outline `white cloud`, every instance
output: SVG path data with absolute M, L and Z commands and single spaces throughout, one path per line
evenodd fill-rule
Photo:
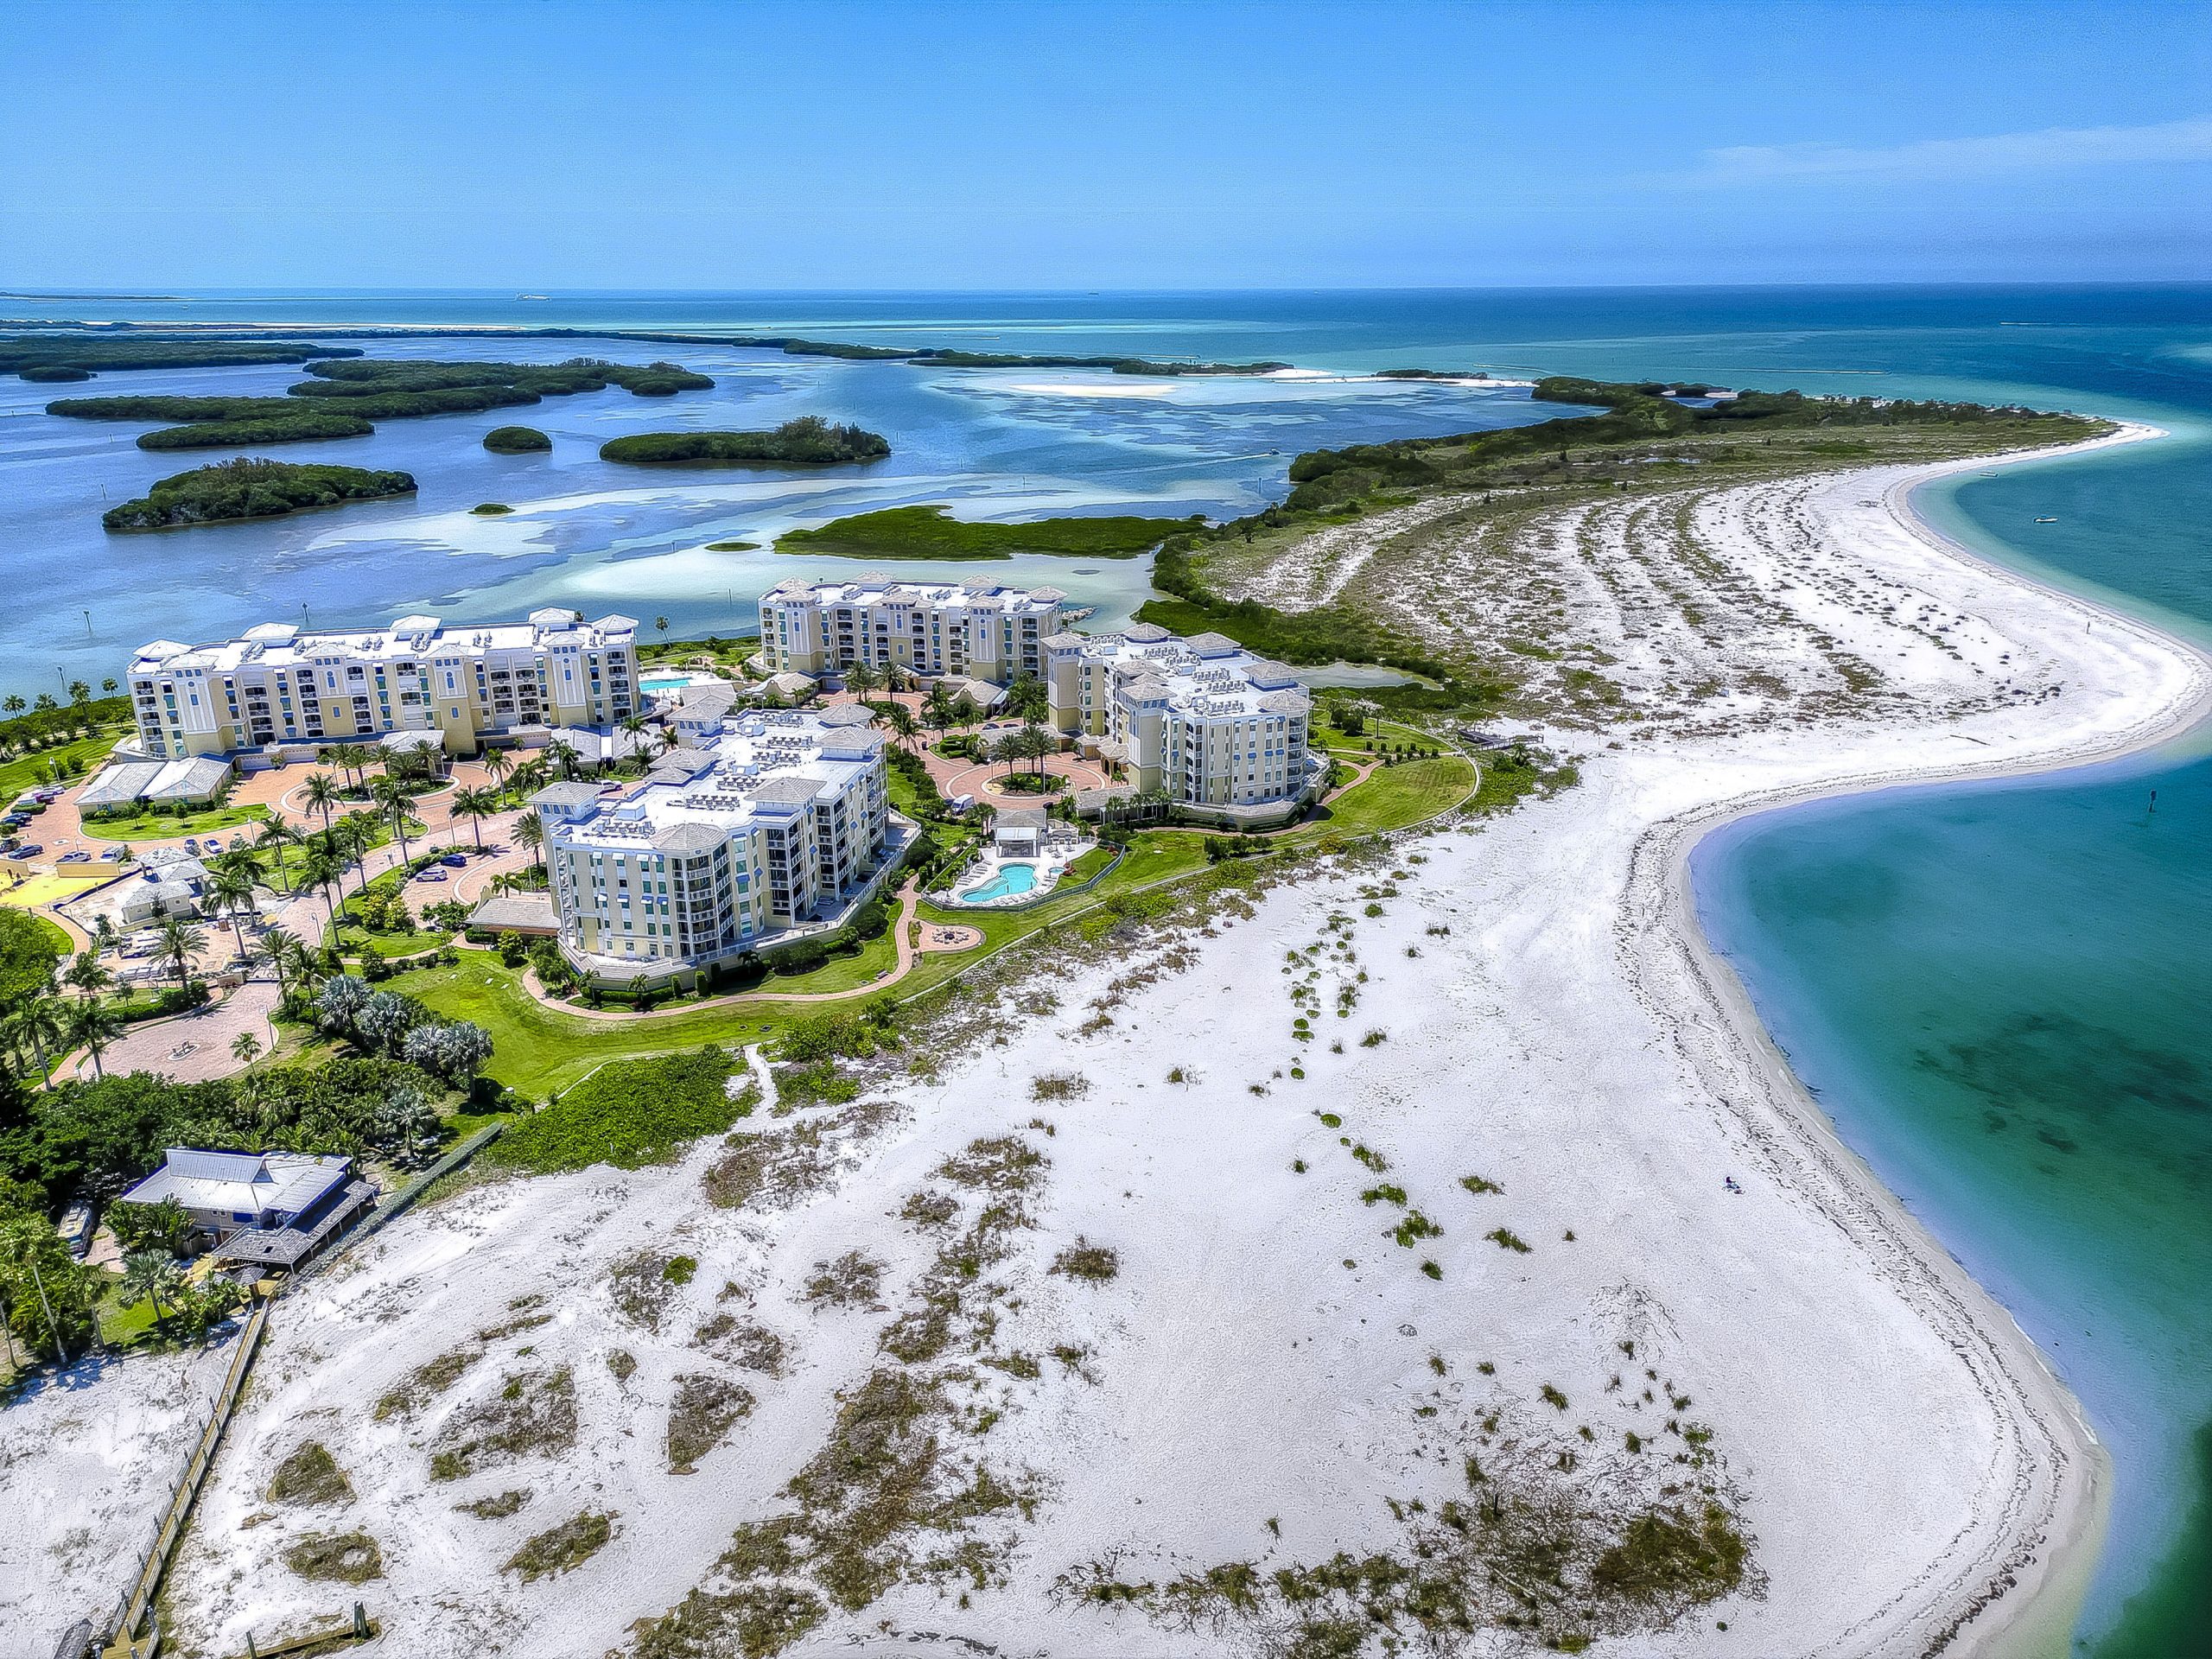
M 1721 148 L 1705 152 L 1702 167 L 1672 176 L 1675 183 L 1707 187 L 1841 179 L 1948 180 L 2118 165 L 2212 160 L 2212 117 L 2147 125 L 2065 129 L 1916 142 L 1891 147 L 1865 148 L 1822 143 Z

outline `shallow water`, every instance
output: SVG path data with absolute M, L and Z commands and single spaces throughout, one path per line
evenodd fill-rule
M 2114 1525 L 2077 1643 L 2104 1659 L 2176 1659 L 2212 1648 L 2212 1036 L 2204 940 L 2212 936 L 2212 762 L 2181 749 L 2052 779 L 1896 792 L 1753 819 L 1706 843 L 1694 863 L 1701 911 L 1799 1071 L 1855 1146 L 2050 1352 L 2114 1452 Z M 641 404 L 618 391 L 487 415 L 386 424 L 373 441 L 310 448 L 417 471 L 426 486 L 417 503 L 170 537 L 100 538 L 97 505 L 178 467 L 130 449 L 128 434 L 32 416 L 52 390 L 0 382 L 0 537 L 21 598 L 11 621 L 33 690 L 54 661 L 97 664 L 156 632 L 207 632 L 308 605 L 321 620 L 368 621 L 410 608 L 518 610 L 547 601 L 670 617 L 684 632 L 747 625 L 746 587 L 815 562 L 702 553 L 702 543 L 893 501 L 988 496 L 1005 513 L 1146 500 L 1157 511 L 1244 511 L 1277 489 L 1289 453 L 1322 444 L 1527 418 L 1507 395 L 1427 387 L 1177 381 L 1163 398 L 1021 391 L 1105 378 L 1058 370 L 949 373 L 687 347 L 605 348 L 611 356 L 668 355 L 730 378 L 704 401 Z M 1143 296 L 238 296 L 98 309 L 111 316 L 716 328 L 1016 350 L 1280 358 L 1346 372 L 1402 365 L 1675 378 L 1823 391 L 2010 400 L 2142 417 L 2177 429 L 2174 441 L 1960 480 L 1922 492 L 1923 512 L 1989 556 L 2212 636 L 2212 289 L 2191 288 Z M 893 438 L 895 480 L 636 479 L 588 458 L 614 431 L 778 419 L 804 408 L 870 422 Z M 957 567 L 959 574 L 1056 581 L 1111 623 L 1144 594 L 1140 565 L 1024 561 Z M 483 456 L 475 435 L 517 419 L 555 433 L 553 459 Z M 157 378 L 179 391 L 214 373 L 284 385 L 292 371 L 219 371 Z M 499 355 L 566 357 L 589 341 L 499 345 Z M 153 389 L 156 376 L 108 376 L 75 391 Z M 484 499 L 526 509 L 493 524 L 465 514 Z M 421 355 L 493 354 L 445 340 L 404 349 Z M 97 602 L 96 639 L 79 645 L 79 606 Z

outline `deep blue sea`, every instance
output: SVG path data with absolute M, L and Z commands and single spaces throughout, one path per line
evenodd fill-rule
M 2103 1659 L 2212 1656 L 2212 763 L 2193 740 L 2125 764 L 2010 783 L 1892 791 L 1754 818 L 1707 842 L 1693 863 L 1700 913 L 1797 1070 L 1856 1147 L 2050 1354 L 2114 1453 L 2114 1524 L 2075 1645 Z M 99 510 L 201 458 L 156 459 L 130 447 L 136 430 L 63 422 L 41 412 L 54 390 L 0 380 L 0 553 L 13 567 L 0 689 L 31 692 L 81 674 L 98 682 L 146 638 L 213 636 L 270 616 L 359 624 L 414 609 L 499 613 L 550 601 L 669 619 L 683 633 L 749 627 L 750 593 L 810 562 L 702 550 L 876 505 L 945 499 L 979 517 L 1062 511 L 1242 512 L 1280 492 L 1289 455 L 1316 446 L 1538 418 L 1515 393 L 1358 380 L 1164 383 L 1074 371 L 948 371 L 829 362 L 723 347 L 502 341 L 504 356 L 668 356 L 716 375 L 715 393 L 648 404 L 613 391 L 513 411 L 385 424 L 376 436 L 287 452 L 416 472 L 419 498 L 296 520 L 153 537 L 104 537 Z M 236 294 L 147 303 L 0 301 L 10 317 L 716 330 L 1024 351 L 1285 360 L 1345 376 L 1397 366 L 1675 378 L 1821 392 L 1971 397 L 2137 417 L 2170 429 L 2167 441 L 1928 487 L 1921 511 L 1992 557 L 2212 639 L 2212 287 L 1150 295 L 709 295 Z M 859 477 L 643 479 L 595 461 L 596 444 L 622 431 L 771 423 L 803 410 L 862 421 L 892 437 L 894 460 Z M 1114 620 L 1148 591 L 1137 566 L 1027 560 L 981 568 L 1014 580 L 1050 575 Z M 278 389 L 291 370 L 106 376 L 68 392 Z M 520 418 L 555 436 L 552 457 L 486 456 L 480 432 Z M 448 340 L 375 349 L 412 355 L 491 355 Z M 466 512 L 484 499 L 518 509 L 492 521 Z

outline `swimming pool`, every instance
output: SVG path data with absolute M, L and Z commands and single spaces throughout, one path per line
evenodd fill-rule
M 1017 863 L 1002 864 L 992 879 L 982 886 L 959 895 L 959 902 L 970 905 L 984 904 L 1033 892 L 1038 885 L 1038 874 L 1034 864 Z
M 683 689 L 693 683 L 690 676 L 643 678 L 639 682 L 640 689 L 649 692 L 659 692 Z

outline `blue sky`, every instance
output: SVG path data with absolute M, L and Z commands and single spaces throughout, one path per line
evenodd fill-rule
M 2212 9 L 2205 5 L 1058 5 L 363 4 L 0 3 L 0 287 L 1076 288 L 2212 278 Z

